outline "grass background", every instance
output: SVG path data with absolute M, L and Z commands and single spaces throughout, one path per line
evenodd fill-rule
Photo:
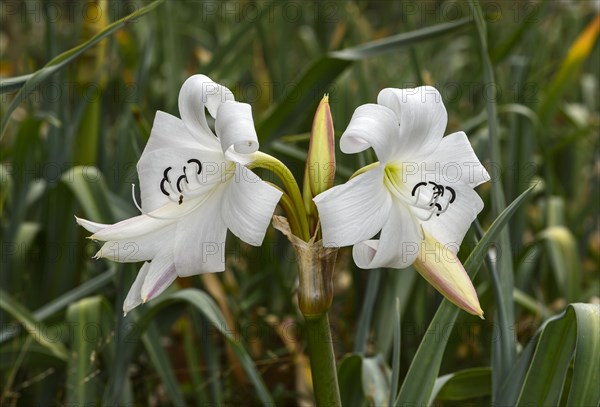
M 564 311 L 571 302 L 600 302 L 599 159 L 598 151 L 599 97 L 598 4 L 591 1 L 482 1 L 483 30 L 466 1 L 203 2 L 166 0 L 149 12 L 112 27 L 108 25 L 149 4 L 141 1 L 1 1 L 0 57 L 2 132 L 0 160 L 1 256 L 0 287 L 0 368 L 2 405 L 175 405 L 258 404 L 270 399 L 280 405 L 310 403 L 310 380 L 302 321 L 294 297 L 296 273 L 293 253 L 286 241 L 271 228 L 262 248 L 252 248 L 229 236 L 226 273 L 178 280 L 164 297 L 122 318 L 122 301 L 140 265 L 91 260 L 98 247 L 74 221 L 73 214 L 102 222 L 113 222 L 136 214 L 129 190 L 137 180 L 135 165 L 147 139 L 156 109 L 177 115 L 177 95 L 185 78 L 199 72 L 231 88 L 237 99 L 252 105 L 262 150 L 279 157 L 301 180 L 312 114 L 323 93 L 329 93 L 336 134 L 343 132 L 356 106 L 374 102 L 381 88 L 432 85 L 440 90 L 449 114 L 448 132 L 464 130 L 495 179 L 478 189 L 487 206 L 478 218 L 485 230 L 498 215 L 493 203 L 502 191 L 508 204 L 532 184 L 537 186 L 511 219 L 497 251 L 502 281 L 515 280 L 494 295 L 493 264 L 488 262 L 474 280 L 487 318 L 484 322 L 462 312 L 454 324 L 429 326 L 442 298 L 411 269 L 362 271 L 353 266 L 349 249 L 340 252 L 335 279 L 335 298 L 330 317 L 345 402 L 383 404 L 395 376 L 402 382 L 424 337 L 445 347 L 438 375 L 476 368 L 503 369 L 496 349 L 501 331 L 515 333 L 514 349 L 520 351 L 547 319 Z M 489 404 L 498 388 L 494 374 L 469 371 L 485 390 L 473 395 L 474 381 L 459 382 L 439 394 L 435 404 Z M 374 160 L 372 152 L 347 157 L 338 151 L 337 183 L 344 182 L 354 170 Z M 76 56 L 65 53 L 96 35 L 104 39 Z M 469 232 L 459 254 L 463 261 L 475 247 L 476 232 Z M 501 321 L 495 310 L 508 309 L 509 321 Z M 485 60 L 489 61 L 496 77 L 490 80 Z M 393 331 L 398 317 L 402 320 L 400 333 Z M 572 371 L 561 381 L 568 388 Z

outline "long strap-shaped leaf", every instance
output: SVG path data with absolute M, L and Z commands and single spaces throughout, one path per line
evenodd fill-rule
M 426 335 L 422 341 L 412 362 L 394 406 L 413 405 L 425 405 L 429 400 L 441 363 L 449 336 L 445 335 L 438 336 L 432 335 Z M 489 229 L 478 243 L 464 264 L 465 269 L 471 278 L 475 276 L 479 269 L 491 244 L 496 241 L 498 236 L 514 213 L 526 199 L 533 189 L 531 186 L 509 205 L 492 224 Z M 444 299 L 429 326 L 428 331 L 434 331 L 442 327 L 446 330 L 453 326 L 460 310 L 448 300 Z
M 273 137 L 287 130 L 308 117 L 317 105 L 318 99 L 313 96 L 326 92 L 327 88 L 342 72 L 356 61 L 391 52 L 423 40 L 441 36 L 469 25 L 473 22 L 471 18 L 465 18 L 452 22 L 444 23 L 396 35 L 383 39 L 370 42 L 354 47 L 330 53 L 313 63 L 302 75 L 296 83 L 279 103 L 258 126 L 257 130 L 261 142 L 266 142 Z
M 55 73 L 64 68 L 70 62 L 79 55 L 136 18 L 140 17 L 151 11 L 165 0 L 157 0 L 152 3 L 112 23 L 87 41 L 69 50 L 62 53 L 54 58 L 39 70 L 29 75 L 25 75 L 0 81 L 0 93 L 4 93 L 11 90 L 21 87 L 19 91 L 7 109 L 0 122 L 0 141 L 4 133 L 5 128 L 13 111 L 31 94 L 32 89 L 43 81 L 49 78 Z
M 600 368 L 597 363 L 600 358 L 600 305 L 572 304 L 561 314 L 548 320 L 539 330 L 521 354 L 517 363 L 506 378 L 497 401 L 498 405 L 558 405 L 561 399 L 566 377 L 572 361 L 572 376 L 566 406 L 597 406 L 600 402 Z
M 497 324 L 494 325 L 494 337 L 499 339 L 492 342 L 492 357 L 493 403 L 498 395 L 501 380 L 507 375 L 510 368 L 516 360 L 516 338 L 512 329 L 514 321 L 514 305 L 512 297 L 514 289 L 514 277 L 509 229 L 506 227 L 499 235 L 498 248 L 502 253 L 498 260 L 496 269 L 499 285 L 495 291 L 496 313 Z M 477 0 L 470 0 L 469 4 L 472 10 L 474 20 L 478 34 L 483 70 L 484 85 L 493 93 L 486 98 L 486 109 L 488 122 L 489 140 L 489 158 L 493 164 L 490 172 L 493 180 L 491 184 L 492 192 L 491 198 L 492 204 L 492 213 L 495 217 L 506 208 L 506 202 L 499 169 L 502 165 L 501 156 L 498 120 L 496 87 L 493 68 L 489 53 L 487 41 L 487 25 L 480 5 Z
M 62 360 L 67 360 L 67 352 L 62 341 L 58 340 L 50 340 L 48 337 L 48 328 L 33 316 L 30 311 L 7 293 L 4 290 L 0 289 L 0 309 L 4 310 L 22 324 L 30 335 L 41 345 L 45 347 L 53 353 L 57 357 Z
M 223 336 L 229 343 L 236 354 L 255 388 L 257 395 L 262 403 L 266 405 L 275 405 L 273 399 L 255 366 L 254 362 L 242 344 L 232 334 L 220 310 L 211 297 L 201 290 L 191 288 L 178 291 L 170 295 L 162 296 L 151 302 L 152 308 L 135 323 L 135 330 L 128 335 L 128 342 L 132 343 L 136 343 L 139 335 L 145 332 L 150 323 L 158 312 L 164 308 L 175 303 L 179 303 L 183 302 L 192 306 L 202 314 Z

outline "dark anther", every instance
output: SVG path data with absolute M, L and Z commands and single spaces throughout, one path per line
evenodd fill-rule
M 187 182 L 188 184 L 187 177 L 184 172 L 184 175 L 181 175 L 178 179 L 176 184 L 178 192 L 182 193 L 182 190 L 180 186 L 181 181 L 184 179 L 186 180 L 186 184 Z
M 449 190 L 452 195 L 451 199 L 450 199 L 449 203 L 453 203 L 454 202 L 456 197 L 456 193 L 453 188 L 447 186 L 446 189 Z
M 168 173 L 172 168 L 173 167 L 168 167 L 164 170 L 163 175 L 164 180 L 165 180 L 170 183 L 170 180 L 168 178 Z
M 160 187 L 161 191 L 164 195 L 168 196 L 170 195 L 169 192 L 164 189 L 164 185 L 165 181 L 169 181 L 168 180 L 167 178 L 163 178 L 160 183 Z
M 421 183 L 417 183 L 414 187 L 411 193 L 411 196 L 414 196 L 417 189 L 421 186 L 427 185 L 427 183 L 425 182 L 419 182 Z
M 444 194 L 444 186 L 440 184 L 435 183 L 430 181 L 429 184 L 432 184 L 434 193 L 433 194 L 433 198 L 437 198 L 439 196 L 443 196 Z
M 192 163 L 192 162 L 197 164 L 198 166 L 197 174 L 200 174 L 202 170 L 202 166 L 201 162 L 197 159 L 191 159 L 186 162 L 188 163 Z
M 442 211 L 442 208 L 440 204 L 439 203 L 435 203 L 435 205 L 439 212 L 440 212 Z M 439 215 L 439 214 L 438 212 L 438 217 Z
M 178 203 L 180 206 L 183 202 L 183 196 L 184 195 L 180 194 Z

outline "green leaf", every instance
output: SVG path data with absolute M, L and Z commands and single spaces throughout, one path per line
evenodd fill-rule
M 378 296 L 379 284 L 383 270 L 377 269 L 369 271 L 367 286 L 364 296 L 364 300 L 357 326 L 355 339 L 354 352 L 357 353 L 365 353 L 367 350 L 367 343 L 370 331 L 371 331 L 371 321 L 375 300 Z
M 389 53 L 427 39 L 434 38 L 465 27 L 471 24 L 471 18 L 467 18 L 456 21 L 440 24 L 388 37 L 343 50 L 331 52 L 313 63 L 294 84 L 286 95 L 268 114 L 257 127 L 257 132 L 262 143 L 270 141 L 274 137 L 290 131 L 313 114 L 320 98 L 343 71 L 355 62 L 363 59 Z
M 48 338 L 48 328 L 34 317 L 29 310 L 13 298 L 1 288 L 0 290 L 0 308 L 2 309 L 12 316 L 23 325 L 28 333 L 41 345 L 45 347 L 52 352 L 52 354 L 62 360 L 67 360 L 67 353 L 66 349 L 61 341 L 54 338 Z
M 233 337 L 225 319 L 217 305 L 210 296 L 200 290 L 190 288 L 181 290 L 169 295 L 159 297 L 149 303 L 151 306 L 150 310 L 141 318 L 136 323 L 136 330 L 129 335 L 128 340 L 133 342 L 136 335 L 145 331 L 148 325 L 157 312 L 170 305 L 183 302 L 192 306 L 197 310 L 221 333 L 231 346 L 233 350 L 238 357 L 250 380 L 254 386 L 258 396 L 263 404 L 274 404 L 272 397 L 264 383 L 252 359 L 242 344 L 234 337 Z
M 596 361 L 600 360 L 600 306 L 596 305 L 578 303 L 569 305 L 563 313 L 550 319 L 545 322 L 521 354 L 517 363 L 505 379 L 497 401 L 499 405 L 558 405 L 562 394 L 568 390 L 567 406 L 597 406 L 600 402 L 600 369 Z M 566 388 L 565 384 L 570 382 L 566 380 L 571 364 L 573 372 L 570 388 Z
M 110 24 L 90 39 L 76 47 L 62 53 L 54 58 L 39 70 L 31 74 L 9 79 L 3 79 L 0 83 L 0 94 L 16 88 L 21 87 L 13 100 L 6 110 L 0 122 L 0 140 L 2 139 L 5 129 L 10 117 L 15 109 L 30 95 L 32 90 L 43 81 L 48 79 L 54 74 L 67 66 L 67 64 L 100 41 L 126 25 L 136 18 L 140 17 L 156 8 L 156 7 L 165 0 L 157 0 L 152 3 L 138 9 L 134 12 Z
M 105 298 L 98 296 L 83 299 L 71 305 L 68 309 L 66 319 L 72 338 L 68 361 L 66 386 L 67 390 L 66 395 L 67 405 L 93 405 L 99 401 L 102 393 L 102 384 L 99 378 L 100 371 L 99 358 L 101 353 L 106 353 L 106 348 L 112 329 L 113 314 Z
M 499 339 L 493 342 L 492 359 L 492 366 L 494 385 L 494 390 L 499 389 L 499 383 L 507 374 L 516 359 L 516 338 L 512 329 L 514 322 L 514 305 L 512 297 L 514 286 L 514 274 L 512 262 L 512 254 L 509 230 L 507 226 L 499 235 L 498 249 L 502 252 L 496 268 L 490 271 L 500 284 L 496 292 L 495 299 L 497 310 L 497 322 L 494 326 L 494 337 Z M 492 216 L 497 216 L 506 208 L 506 203 L 500 170 L 502 166 L 497 107 L 496 103 L 498 99 L 497 88 L 494 77 L 494 69 L 490 57 L 487 40 L 488 32 L 485 18 L 479 2 L 475 0 L 469 2 L 477 30 L 483 69 L 484 86 L 492 91 L 485 97 L 489 136 L 489 158 L 494 164 L 491 169 L 492 186 Z M 495 393 L 493 399 L 494 401 L 498 393 Z
M 545 243 L 546 251 L 550 260 L 556 281 L 557 286 L 568 303 L 575 301 L 580 297 L 581 277 L 583 273 L 581 267 L 576 241 L 573 235 L 569 229 L 563 226 L 552 226 L 543 230 L 538 237 Z
M 351 354 L 344 357 L 340 363 L 338 369 L 338 381 L 340 389 L 341 400 L 343 406 L 361 406 L 366 404 L 365 397 L 362 386 L 362 356 L 358 354 Z
M 392 358 L 393 362 L 392 369 L 392 373 L 390 389 L 390 395 L 389 400 L 395 400 L 398 394 L 398 389 L 400 373 L 401 342 L 401 314 L 402 316 L 400 298 L 396 297 L 396 307 L 395 305 L 396 316 L 394 322 L 393 349 Z
M 114 209 L 113 198 L 105 182 L 102 174 L 96 167 L 88 166 L 77 166 L 70 169 L 61 176 L 61 182 L 67 186 L 73 193 L 82 207 L 86 217 L 95 221 L 103 223 L 111 223 L 117 220 Z
M 111 283 L 117 268 L 112 268 L 107 271 L 83 283 L 77 287 L 61 295 L 38 309 L 32 313 L 33 317 L 39 321 L 43 321 L 49 317 L 62 310 L 74 302 L 88 295 L 96 292 L 101 288 Z M 0 345 L 14 337 L 17 332 L 7 328 L 0 329 Z
M 422 341 L 411 364 L 395 403 L 396 407 L 408 404 L 426 404 L 430 398 L 435 381 L 437 377 L 449 336 L 443 334 L 441 339 L 434 335 L 426 335 Z M 493 223 L 475 247 L 463 265 L 471 278 L 476 275 L 490 246 L 496 239 L 514 213 L 530 194 L 534 187 L 531 187 L 525 191 L 507 207 Z M 459 309 L 444 298 L 428 328 L 433 331 L 442 326 L 446 329 L 450 329 L 454 325 Z
M 467 369 L 442 376 L 436 380 L 429 404 L 427 405 L 432 405 L 435 399 L 450 401 L 462 401 L 491 395 L 491 370 L 488 366 L 483 368 L 475 368 Z
M 145 348 L 155 370 L 165 387 L 165 390 L 171 402 L 176 406 L 182 406 L 186 405 L 184 397 L 178 384 L 176 376 L 170 361 L 169 356 L 161 344 L 160 334 L 155 323 L 151 322 L 142 337 Z
M 560 101 L 562 96 L 573 84 L 573 79 L 577 77 L 577 71 L 592 52 L 600 31 L 600 16 L 597 15 L 587 26 L 584 31 L 580 34 L 571 46 L 558 71 L 549 83 L 545 95 L 539 108 L 539 114 L 543 123 L 547 126 Z
M 343 406 L 361 406 L 366 405 L 381 406 L 388 405 L 388 399 L 390 392 L 390 368 L 385 364 L 381 355 L 373 357 L 364 357 L 362 354 L 354 353 L 345 357 L 340 364 L 338 370 L 338 380 L 340 388 L 340 392 Z

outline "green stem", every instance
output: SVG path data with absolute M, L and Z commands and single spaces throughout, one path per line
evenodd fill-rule
M 246 166 L 249 168 L 263 168 L 272 172 L 282 181 L 284 188 L 292 203 L 295 210 L 296 217 L 300 224 L 300 237 L 306 242 L 310 239 L 310 235 L 307 216 L 304 206 L 303 198 L 298 185 L 291 171 L 279 160 L 267 154 L 257 151 L 254 155 L 254 161 Z
M 314 394 L 317 406 L 321 407 L 328 406 L 341 406 L 341 399 L 339 389 L 332 337 L 329 323 L 327 313 L 319 315 L 305 317 L 309 349 Z
M 291 230 L 294 235 L 297 235 L 301 233 L 301 229 L 300 222 L 297 216 L 297 214 L 292 201 L 288 194 L 276 185 L 269 183 L 271 185 L 281 191 L 282 195 L 280 199 L 279 204 L 286 214 Z

